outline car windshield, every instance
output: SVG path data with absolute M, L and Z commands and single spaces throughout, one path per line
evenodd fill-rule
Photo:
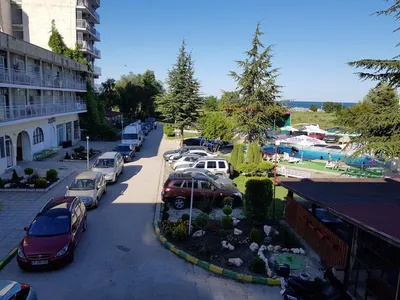
M 69 215 L 65 214 L 51 214 L 47 215 L 43 215 L 37 218 L 31 225 L 28 232 L 28 236 L 54 236 L 66 234 L 70 231 L 70 219 Z
M 68 189 L 73 190 L 94 190 L 95 188 L 95 181 L 92 179 L 75 179 Z
M 138 134 L 134 133 L 130 133 L 132 134 L 124 134 L 122 135 L 122 139 L 127 140 L 134 140 L 138 139 Z
M 115 151 L 120 152 L 118 151 L 124 152 L 128 152 L 130 151 L 130 147 L 128 146 L 117 146 L 115 149 Z
M 112 159 L 98 159 L 94 165 L 95 168 L 112 168 L 114 165 L 114 160 Z
M 208 171 L 203 173 L 206 175 L 215 181 L 215 180 L 219 179 L 219 177 L 211 172 L 207 170 L 205 171 Z

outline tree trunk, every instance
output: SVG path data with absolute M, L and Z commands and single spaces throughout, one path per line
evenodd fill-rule
M 180 129 L 180 147 L 183 147 L 184 143 L 184 126 L 182 126 L 178 129 Z

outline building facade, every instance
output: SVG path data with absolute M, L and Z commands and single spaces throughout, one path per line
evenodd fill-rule
M 0 2 L 11 2 L 11 15 L 12 35 L 17 38 L 50 50 L 48 44 L 53 20 L 57 29 L 63 37 L 65 44 L 70 48 L 75 48 L 76 44 L 79 44 L 86 60 L 92 64 L 95 78 L 101 75 L 101 69 L 95 64 L 95 60 L 101 58 L 101 52 L 96 48 L 95 44 L 100 41 L 100 34 L 95 26 L 100 23 L 100 17 L 96 10 L 100 7 L 100 0 L 0 0 Z M 8 20 L 8 14 L 4 13 L 4 20 Z
M 78 114 L 86 112 L 86 104 L 82 99 L 86 89 L 85 77 L 89 75 L 87 66 L 65 58 L 50 51 L 18 39 L 4 33 L 0 33 L 0 174 L 17 165 L 18 161 L 33 160 L 34 154 L 44 150 L 58 147 L 65 142 L 70 142 L 74 143 L 80 140 L 80 131 Z

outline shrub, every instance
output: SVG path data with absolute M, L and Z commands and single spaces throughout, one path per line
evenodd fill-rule
M 209 219 L 207 222 L 207 224 L 203 227 L 204 231 L 212 232 L 217 233 L 220 227 L 220 222 L 217 220 L 213 220 Z
M 262 178 L 251 178 L 246 182 L 245 203 L 245 212 L 247 217 L 253 224 L 258 225 L 262 225 L 267 216 L 268 212 L 268 208 L 272 200 L 272 182 L 270 179 Z
M 162 215 L 162 221 L 167 221 L 169 217 L 169 213 L 167 212 L 163 212 Z
M 163 220 L 162 223 L 162 228 L 164 232 L 167 237 L 172 237 L 172 236 L 174 229 L 182 222 L 174 222 L 166 220 Z
M 187 229 L 183 224 L 179 224 L 173 231 L 172 235 L 175 240 L 180 241 L 184 241 L 187 237 L 188 234 Z
M 71 157 L 68 152 L 69 151 L 67 151 L 64 157 L 64 159 L 71 159 Z
M 74 152 L 78 154 L 79 153 L 83 153 L 81 152 L 85 151 L 85 147 L 84 146 L 80 146 L 76 148 L 75 147 Z
M 35 188 L 42 188 L 42 189 L 47 187 L 48 183 L 47 185 L 47 180 L 44 178 L 37 178 L 35 184 Z
M 230 206 L 225 206 L 223 209 L 224 214 L 228 216 L 232 213 L 232 207 Z
M 15 169 L 14 168 L 12 175 L 12 181 L 14 182 L 18 182 L 20 179 Z
M 233 200 L 233 198 L 228 196 L 229 197 L 225 197 L 223 200 L 224 207 L 225 206 L 232 206 L 234 198 Z
M 258 257 L 256 257 L 252 259 L 250 263 L 250 269 L 255 273 L 260 274 L 264 272 L 265 270 L 265 265 L 264 261 L 260 258 Z
M 25 174 L 29 176 L 33 174 L 34 170 L 31 168 L 25 168 L 24 171 Z
M 205 213 L 200 213 L 200 214 L 196 216 L 195 221 L 195 223 L 198 227 L 203 228 L 205 227 L 209 219 L 209 215 Z
M 0 188 L 4 188 L 5 182 L 1 177 L 0 180 Z
M 189 221 L 190 217 L 189 214 L 184 214 L 181 216 L 181 220 L 184 221 Z
M 235 144 L 232 151 L 230 161 L 235 170 L 236 169 L 244 162 L 244 156 L 243 145 L 241 144 Z
M 251 242 L 255 242 L 257 243 L 259 242 L 261 238 L 260 239 L 260 234 L 258 230 L 256 228 L 252 228 L 250 234 L 250 240 Z
M 168 203 L 165 203 L 163 206 L 163 212 L 168 212 L 169 211 L 169 207 Z
M 232 229 L 233 227 L 233 219 L 229 216 L 223 216 L 221 220 L 222 227 L 225 229 Z
M 263 162 L 260 162 L 258 166 L 258 170 L 261 172 L 266 172 L 271 171 L 274 167 L 273 163 L 265 161 L 261 161 Z
M 49 169 L 48 171 L 47 169 L 46 175 L 46 179 L 49 181 L 56 181 L 58 178 L 58 172 L 54 169 Z
M 174 127 L 171 125 L 165 125 L 163 129 L 164 133 L 167 137 L 173 136 L 175 135 L 174 131 Z
M 257 172 L 258 168 L 258 166 L 254 163 L 243 163 L 238 166 L 238 171 L 242 172 L 243 173 L 249 174 L 253 174 Z

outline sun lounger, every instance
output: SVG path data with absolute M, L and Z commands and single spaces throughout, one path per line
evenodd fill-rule
M 338 170 L 348 171 L 346 170 L 350 169 L 350 166 L 343 162 L 339 162 L 336 167 Z
M 297 163 L 301 161 L 302 160 L 294 157 L 290 157 L 288 153 L 285 152 L 283 155 L 283 160 L 288 162 L 291 163 Z
M 336 168 L 336 164 L 335 163 L 331 161 L 327 161 L 325 165 L 325 168 L 329 169 L 328 168 L 334 169 Z

